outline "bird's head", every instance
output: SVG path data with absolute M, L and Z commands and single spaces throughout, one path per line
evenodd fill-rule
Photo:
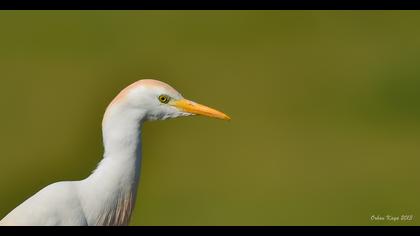
M 196 115 L 201 115 L 226 120 L 230 120 L 230 117 L 223 113 L 214 109 L 194 102 L 186 99 L 182 95 L 169 85 L 161 81 L 148 79 L 140 80 L 130 85 L 120 92 L 118 96 L 111 102 L 111 105 L 120 103 L 124 103 L 125 106 L 134 110 L 141 110 L 145 112 L 144 117 L 145 120 L 161 120 L 183 116 Z

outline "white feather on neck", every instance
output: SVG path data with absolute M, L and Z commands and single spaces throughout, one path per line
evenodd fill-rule
M 128 225 L 135 203 L 140 174 L 141 162 L 141 128 L 145 112 L 141 110 L 129 108 L 129 104 L 121 102 L 108 107 L 105 113 L 102 125 L 104 148 L 104 157 L 90 176 L 81 182 L 81 194 L 80 199 L 89 225 Z

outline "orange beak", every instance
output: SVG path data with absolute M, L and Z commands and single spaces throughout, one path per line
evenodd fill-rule
M 211 117 L 226 120 L 230 120 L 231 118 L 225 114 L 219 111 L 209 107 L 190 101 L 186 99 L 180 99 L 182 100 L 175 101 L 173 105 L 177 107 L 186 112 L 192 113 L 193 114 Z

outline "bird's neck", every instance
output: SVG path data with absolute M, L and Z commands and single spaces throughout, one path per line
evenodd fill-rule
M 142 119 L 144 115 L 141 110 L 124 109 L 123 105 L 108 108 L 105 114 L 102 126 L 103 131 L 104 153 L 104 157 L 96 169 L 84 182 L 84 187 L 89 193 L 86 200 L 91 202 L 87 205 L 95 209 L 85 209 L 89 219 L 87 219 L 91 224 L 110 225 L 127 225 L 134 207 L 140 174 L 141 160 L 141 133 Z

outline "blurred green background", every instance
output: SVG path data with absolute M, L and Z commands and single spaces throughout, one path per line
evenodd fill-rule
M 102 151 L 101 120 L 106 106 L 121 89 L 138 79 L 151 78 L 167 82 L 188 98 L 223 111 L 232 117 L 231 123 L 200 117 L 192 117 L 146 123 L 143 134 L 143 164 L 137 202 L 131 225 L 419 225 L 420 209 L 420 145 L 420 11 L 1 11 L 0 16 L 0 131 L 1 154 L 0 159 L 0 218 L 47 184 L 63 180 L 77 180 L 87 177 L 101 159 Z M 371 215 L 398 216 L 403 214 L 414 215 L 413 221 L 371 221 Z

